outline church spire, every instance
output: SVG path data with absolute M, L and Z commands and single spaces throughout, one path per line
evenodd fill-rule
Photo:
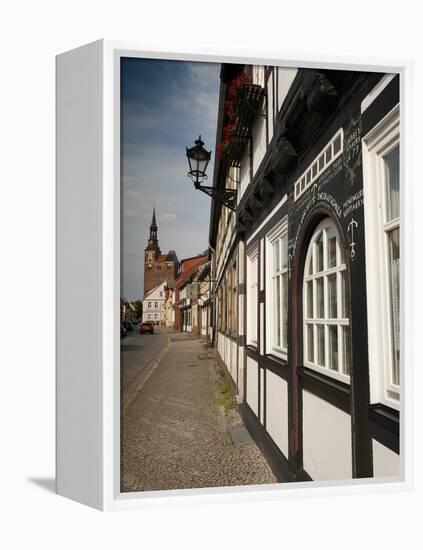
M 160 254 L 160 249 L 158 243 L 157 232 L 158 226 L 157 228 L 156 217 L 155 208 L 153 208 L 153 212 L 152 219 L 150 226 L 150 233 L 148 241 L 148 245 L 146 249 L 147 250 L 155 251 L 158 254 Z
M 153 208 L 153 212 L 152 221 L 150 227 L 150 240 L 157 240 L 157 227 L 155 213 L 155 208 Z

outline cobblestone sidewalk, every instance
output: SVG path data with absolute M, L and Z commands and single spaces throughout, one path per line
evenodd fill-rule
M 232 429 L 242 425 L 241 417 L 233 406 L 230 388 L 220 368 L 198 339 L 187 338 L 184 334 L 175 333 L 170 336 L 169 349 L 127 407 L 124 393 L 124 411 L 122 420 L 121 463 L 121 492 L 275 483 L 276 480 L 257 446 L 245 433 L 245 429 Z M 244 436 L 233 437 L 238 433 Z

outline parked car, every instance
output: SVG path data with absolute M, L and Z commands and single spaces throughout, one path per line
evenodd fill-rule
M 121 322 L 120 329 L 120 334 L 121 338 L 126 337 L 127 333 L 127 331 L 123 324 Z
M 123 323 L 122 323 L 124 327 L 127 331 L 127 332 L 131 332 L 134 331 L 133 323 L 130 321 L 123 321 Z
M 139 327 L 140 333 L 141 334 L 148 333 L 152 334 L 154 333 L 154 329 L 152 324 L 150 323 L 140 323 Z

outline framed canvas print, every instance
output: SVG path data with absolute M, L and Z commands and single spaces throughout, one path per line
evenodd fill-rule
M 57 57 L 57 493 L 104 510 L 151 504 L 156 499 L 220 499 L 263 498 L 327 492 L 340 485 L 347 491 L 401 489 L 411 482 L 406 419 L 409 412 L 409 366 L 404 359 L 404 264 L 407 260 L 406 181 L 407 84 L 410 70 L 405 62 L 288 58 L 157 52 L 149 52 L 132 44 L 98 41 Z

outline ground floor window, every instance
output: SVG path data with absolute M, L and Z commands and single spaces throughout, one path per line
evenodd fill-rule
M 304 365 L 344 381 L 349 381 L 351 367 L 350 362 L 351 349 L 350 334 L 350 323 L 349 284 L 344 252 L 340 240 L 339 234 L 333 222 L 328 218 L 321 222 L 315 231 L 310 242 L 305 263 L 303 290 L 303 341 Z

